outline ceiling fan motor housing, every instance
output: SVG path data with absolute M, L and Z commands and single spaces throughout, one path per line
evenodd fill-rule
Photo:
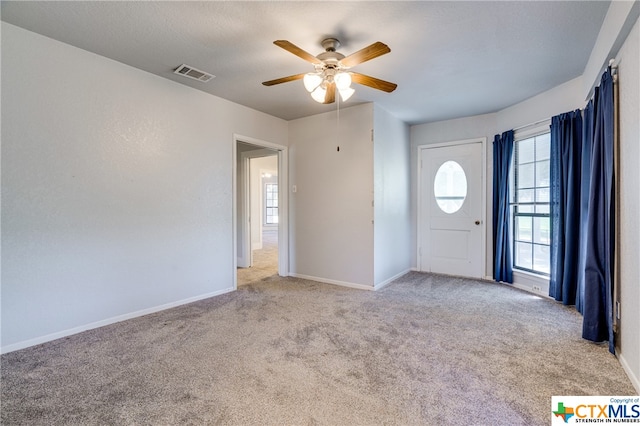
M 341 68 L 339 61 L 345 58 L 345 56 L 335 50 L 340 46 L 340 42 L 334 38 L 328 38 L 322 41 L 322 46 L 326 50 L 315 57 L 323 63 L 319 65 L 321 69 L 333 68 Z
M 332 51 L 336 51 L 340 46 L 341 45 L 339 41 L 335 38 L 325 38 L 321 43 L 322 47 L 328 52 Z

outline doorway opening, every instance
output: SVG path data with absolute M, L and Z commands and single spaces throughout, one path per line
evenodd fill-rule
M 286 148 L 265 142 L 243 137 L 236 137 L 235 146 L 235 163 L 236 167 L 234 191 L 235 197 L 235 251 L 237 255 L 235 261 L 235 287 L 268 280 L 272 277 L 288 275 L 287 213 L 286 180 L 286 165 L 287 157 Z

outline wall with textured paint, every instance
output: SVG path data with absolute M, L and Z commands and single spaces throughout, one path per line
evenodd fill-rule
M 411 261 L 413 249 L 412 242 L 411 225 L 410 156 L 409 126 L 379 106 L 374 106 L 374 272 L 374 280 L 376 287 L 387 284 L 392 279 L 409 271 L 412 265 Z
M 290 192 L 290 216 L 291 244 L 290 270 L 293 275 L 343 285 L 372 289 L 374 284 L 373 245 L 373 145 L 371 134 L 373 127 L 373 103 L 340 109 L 339 121 L 335 111 L 295 120 L 289 122 L 290 185 L 296 187 L 296 192 Z
M 232 150 L 234 133 L 287 145 L 287 122 L 36 34 L 2 22 L 2 347 L 4 352 L 157 309 L 233 290 Z
M 620 188 L 619 192 L 620 202 L 620 245 L 620 288 L 621 314 L 618 356 L 631 378 L 637 391 L 640 393 L 640 222 L 638 213 L 640 209 L 640 126 L 640 20 L 637 20 L 633 29 L 616 57 L 618 65 L 619 79 L 618 91 L 619 95 L 620 165 Z

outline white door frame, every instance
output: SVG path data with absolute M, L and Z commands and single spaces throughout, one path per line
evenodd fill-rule
M 241 183 L 244 188 L 241 199 L 237 199 L 235 204 L 234 218 L 238 219 L 238 214 L 242 214 L 242 219 L 236 223 L 236 227 L 234 234 L 238 239 L 238 231 L 242 229 L 241 236 L 241 253 L 236 262 L 236 267 L 250 267 L 253 263 L 253 254 L 251 236 L 250 208 L 251 204 L 250 199 L 250 158 L 244 151 L 240 155 L 240 161 L 236 165 L 240 164 L 240 170 L 236 170 L 234 175 L 237 180 L 238 172 L 242 174 L 240 181 L 236 183 L 234 193 L 237 198 L 238 196 L 239 183 Z M 236 242 L 236 250 L 239 248 Z
M 438 148 L 477 143 L 481 143 L 482 147 L 481 172 L 482 178 L 481 189 L 481 220 L 482 224 L 481 229 L 481 243 L 482 247 L 481 254 L 481 262 L 483 270 L 482 276 L 486 277 L 486 261 L 487 257 L 486 234 L 487 227 L 486 214 L 486 209 L 487 203 L 486 196 L 487 192 L 486 187 L 486 151 L 487 137 L 478 138 L 447 142 L 429 144 L 425 144 L 417 146 L 417 168 L 418 172 L 417 187 L 417 214 L 416 219 L 417 225 L 416 250 L 417 266 L 419 271 L 422 271 L 421 248 L 421 239 L 423 223 L 421 223 L 422 213 L 422 199 L 423 195 L 422 186 L 423 169 L 421 166 L 421 161 L 423 150 L 434 148 Z
M 278 158 L 278 185 L 279 189 L 278 194 L 279 217 L 278 232 L 278 274 L 281 276 L 288 276 L 289 272 L 289 253 L 288 190 L 283 190 L 288 188 L 288 146 L 281 145 L 238 134 L 233 134 L 232 159 L 232 199 L 233 247 L 232 266 L 233 288 L 237 290 L 237 262 L 238 258 L 237 249 L 238 245 L 237 238 L 238 227 L 237 218 L 238 210 L 237 189 L 237 163 L 238 159 L 237 146 L 238 142 L 243 142 L 263 148 L 275 150 Z M 246 204 L 246 199 L 241 201 Z

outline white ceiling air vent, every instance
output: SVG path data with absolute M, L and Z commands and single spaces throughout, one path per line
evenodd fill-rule
M 173 73 L 180 75 L 203 82 L 207 82 L 215 77 L 214 75 L 205 72 L 192 67 L 185 64 L 180 65 Z

